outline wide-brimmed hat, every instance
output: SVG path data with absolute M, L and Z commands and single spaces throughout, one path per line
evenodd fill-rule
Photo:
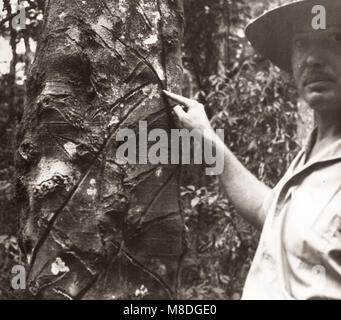
M 303 0 L 289 3 L 281 6 L 269 11 L 252 21 L 246 28 L 246 35 L 253 47 L 270 60 L 281 69 L 291 73 L 291 68 L 292 38 L 297 27 L 301 25 L 310 25 L 313 31 L 312 23 L 313 19 L 317 14 L 312 12 L 314 5 L 322 5 L 326 10 L 326 19 L 327 27 L 333 25 L 341 25 L 341 0 Z

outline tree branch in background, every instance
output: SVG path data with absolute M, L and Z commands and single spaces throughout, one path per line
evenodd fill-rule
M 11 14 L 7 15 L 5 18 L 0 21 L 0 30 L 4 25 L 5 23 L 11 21 L 15 16 L 19 14 L 20 11 L 14 11 L 16 12 L 11 12 Z M 37 4 L 33 1 L 28 1 L 29 5 L 29 6 L 24 9 L 27 11 L 31 9 L 35 9 L 37 8 Z M 6 2 L 6 0 L 4 0 L 4 5 Z M 4 6 L 6 9 L 6 11 L 8 7 Z M 10 26 L 9 26 L 10 28 L 12 27 Z
M 18 13 L 20 11 L 13 13 L 0 21 L 0 28 L 7 22 L 14 18 Z

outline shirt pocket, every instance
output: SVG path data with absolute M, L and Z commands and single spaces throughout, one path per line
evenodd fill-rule
M 329 227 L 324 237 L 326 245 L 323 249 L 323 264 L 331 274 L 331 276 L 337 279 L 340 286 L 341 274 L 341 216 L 339 212 L 338 214 L 333 216 Z
M 311 229 L 310 236 L 317 244 L 319 250 L 322 254 L 322 257 L 324 262 L 329 259 L 331 249 L 333 248 L 341 250 L 341 193 L 339 192 L 336 197 L 332 198 L 318 217 L 314 222 Z
M 300 259 L 303 265 L 311 268 L 320 265 L 324 265 L 329 253 L 331 246 L 340 247 L 341 249 L 341 195 L 337 198 L 333 197 L 323 208 L 319 208 L 319 212 L 313 213 L 311 214 L 315 217 L 311 224 L 307 224 L 307 230 L 305 230 L 298 236 L 301 240 Z

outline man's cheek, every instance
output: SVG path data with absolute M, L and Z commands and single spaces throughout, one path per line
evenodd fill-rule
M 298 95 L 302 98 L 304 99 L 306 96 L 307 92 L 305 90 L 303 86 L 298 86 Z
M 293 79 L 296 86 L 300 91 L 301 88 L 302 78 L 300 74 L 296 71 L 298 70 L 293 70 Z

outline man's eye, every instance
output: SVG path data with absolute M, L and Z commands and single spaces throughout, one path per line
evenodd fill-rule
M 294 42 L 295 47 L 298 48 L 302 48 L 306 46 L 307 41 L 303 39 L 296 39 Z

